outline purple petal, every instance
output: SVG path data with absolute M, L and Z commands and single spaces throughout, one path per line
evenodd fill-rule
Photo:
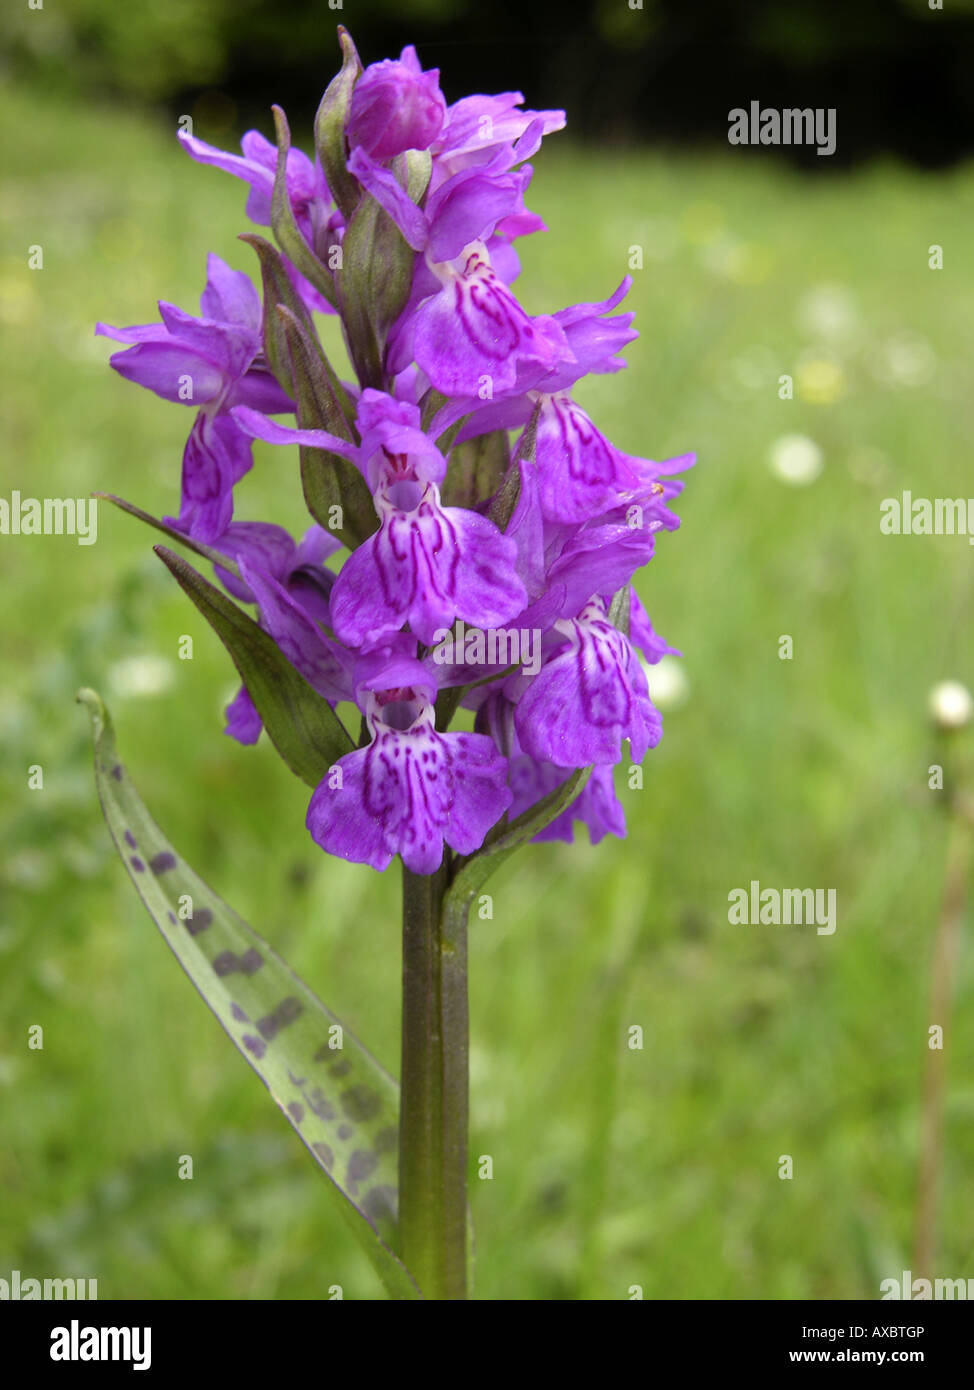
M 312 796 L 306 821 L 313 837 L 327 851 L 354 862 L 366 862 L 383 871 L 397 852 L 413 873 L 433 874 L 442 862 L 444 839 L 461 853 L 473 852 L 512 801 L 506 783 L 506 763 L 488 738 L 475 734 L 439 734 L 426 726 L 415 732 L 383 731 L 369 747 L 344 756 L 337 765 L 343 775 L 341 788 L 328 785 L 336 779 L 327 775 Z
M 258 712 L 245 686 L 242 685 L 236 697 L 226 708 L 227 724 L 223 732 L 243 745 L 254 745 L 258 740 L 263 726 Z
M 412 328 L 414 358 L 436 388 L 449 396 L 480 397 L 486 383 L 495 396 L 518 385 L 518 367 L 535 367 L 537 377 L 571 355 L 562 329 L 550 319 L 531 319 L 487 262 L 485 252 L 470 251 L 461 268 L 440 291 L 417 308 Z
M 360 147 L 376 160 L 387 160 L 409 149 L 427 149 L 440 132 L 446 116 L 446 105 L 439 88 L 439 71 L 434 70 L 424 73 L 419 69 L 414 49 L 404 50 L 410 56 L 403 61 L 383 60 L 367 67 L 354 87 L 346 128 L 350 145 Z
M 624 637 L 604 621 L 573 623 L 569 648 L 547 663 L 532 681 L 516 707 L 515 720 L 518 736 L 524 750 L 539 760 L 568 768 L 619 762 L 622 738 L 630 738 L 633 760 L 640 761 L 647 747 L 654 745 L 661 735 L 661 720 L 649 700 L 647 683 L 632 649 Z
M 274 639 L 283 654 L 314 688 L 328 700 L 334 702 L 351 697 L 351 685 L 347 659 L 336 644 L 329 642 L 321 630 L 283 586 L 241 557 L 240 568 L 244 580 L 255 596 L 263 625 Z
M 210 417 L 204 412 L 199 412 L 184 450 L 182 480 L 182 504 L 177 524 L 179 529 L 205 543 L 215 543 L 231 523 L 233 508 L 233 487 L 252 465 L 250 442 L 226 416 Z
M 538 425 L 536 451 L 541 505 L 545 517 L 557 521 L 582 521 L 601 514 L 617 503 L 621 494 L 636 487 L 638 480 L 625 455 L 611 444 L 595 426 L 585 411 L 566 395 L 544 398 Z
M 235 324 L 250 330 L 253 334 L 259 334 L 261 329 L 261 306 L 258 294 L 250 279 L 245 273 L 233 270 L 219 257 L 211 252 L 207 262 L 207 283 L 201 297 L 201 311 L 203 318 L 229 324 Z
M 237 561 L 244 560 L 259 567 L 273 578 L 281 580 L 288 574 L 296 551 L 295 543 L 287 531 L 275 524 L 256 522 L 232 522 L 219 540 L 219 548 L 224 554 Z M 245 602 L 256 602 L 253 593 L 245 583 L 224 569 L 217 567 L 217 572 L 223 584 L 232 595 Z
M 184 132 L 180 132 L 178 137 L 183 147 L 196 162 L 213 166 L 240 178 L 250 185 L 251 191 L 246 210 L 249 218 L 259 225 L 270 225 L 276 151 L 270 164 L 254 159 L 255 141 L 274 149 L 257 131 L 250 131 L 242 139 L 245 157 L 224 152 Z
M 352 461 L 357 461 L 358 450 L 346 441 L 323 430 L 306 430 L 279 425 L 253 409 L 245 406 L 237 406 L 230 412 L 234 420 L 246 434 L 279 445 L 300 445 L 332 451 Z
M 421 210 L 413 203 L 392 172 L 377 165 L 362 148 L 355 148 L 348 161 L 348 169 L 385 210 L 400 229 L 408 244 L 416 251 L 421 251 L 426 247 L 429 233 L 427 218 Z
M 198 407 L 220 396 L 226 385 L 225 372 L 210 359 L 167 337 L 165 341 L 147 340 L 111 356 L 110 365 L 124 378 L 149 389 L 166 400 Z

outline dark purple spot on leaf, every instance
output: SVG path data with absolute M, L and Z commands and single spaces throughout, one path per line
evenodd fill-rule
M 153 873 L 157 875 L 176 867 L 177 863 L 175 855 L 168 851 L 162 851 L 150 860 L 150 867 Z
M 379 1131 L 375 1137 L 375 1150 L 380 1153 L 395 1150 L 398 1144 L 398 1133 L 395 1127 L 388 1127 Z
M 244 1009 L 234 1001 L 231 1005 L 231 1012 L 234 1019 L 240 1022 L 249 1022 L 248 1016 Z
M 333 1120 L 336 1116 L 336 1112 L 320 1087 L 315 1087 L 304 1096 L 309 1105 L 316 1115 L 325 1120 Z
M 302 1088 L 306 1082 L 306 1078 L 295 1076 L 289 1069 L 288 1073 L 288 1077 L 291 1084 L 298 1088 Z
M 351 1120 L 358 1122 L 366 1121 L 374 1117 L 381 1109 L 381 1097 L 374 1091 L 365 1086 L 355 1086 L 342 1094 L 341 1099 L 342 1108 L 346 1116 Z
M 355 1150 L 349 1160 L 346 1180 L 348 1191 L 353 1197 L 356 1193 L 358 1184 L 370 1175 L 375 1169 L 379 1161 L 374 1153 L 365 1150 Z
M 127 844 L 130 848 L 135 849 L 137 846 L 137 841 L 130 830 L 126 829 L 124 833 L 124 837 Z
M 330 1065 L 330 1069 L 333 1075 L 339 1078 L 347 1074 L 351 1071 L 351 1063 L 337 1055 L 336 1058 Z
M 239 959 L 239 967 L 242 972 L 247 975 L 252 975 L 261 967 L 264 962 L 258 950 L 252 947 L 247 950 Z
M 145 864 L 139 856 L 135 855 L 130 856 L 130 863 L 134 871 L 140 873 L 145 871 Z
M 212 963 L 212 967 L 214 971 L 219 977 L 223 977 L 238 970 L 238 960 L 235 954 L 230 951 L 224 951 L 215 957 Z
M 328 1145 L 321 1142 L 317 1142 L 312 1145 L 312 1149 L 314 1153 L 326 1169 L 331 1170 L 334 1163 L 334 1154 L 332 1149 Z
M 169 922 L 175 925 L 177 920 L 175 915 L 171 910 L 167 914 Z
M 121 764 L 116 763 L 112 769 L 111 774 L 114 779 L 120 781 L 122 777 L 123 772 Z
M 203 932 L 213 923 L 213 913 L 205 907 L 194 911 L 193 916 L 186 921 L 186 928 L 190 935 L 195 936 Z
M 300 1124 L 304 1116 L 304 1108 L 299 1102 L 293 1101 L 288 1104 L 287 1109 L 289 1114 L 296 1124 Z
M 343 1124 L 339 1126 L 337 1133 L 339 1138 L 346 1141 L 354 1135 L 354 1129 L 351 1125 Z
M 397 1214 L 397 1193 L 394 1187 L 387 1185 L 378 1185 L 370 1190 L 363 1198 L 360 1204 L 361 1209 L 367 1218 L 376 1224 L 389 1219 L 395 1221 Z
M 298 999 L 292 996 L 284 999 L 272 1012 L 257 1021 L 257 1028 L 263 1038 L 270 1040 L 297 1018 L 303 1011 L 303 1006 Z
M 244 1035 L 242 1041 L 247 1050 L 254 1056 L 259 1059 L 263 1057 L 266 1051 L 266 1046 L 262 1040 L 252 1035 Z

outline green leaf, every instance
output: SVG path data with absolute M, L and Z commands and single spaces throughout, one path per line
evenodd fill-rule
M 260 262 L 263 296 L 263 338 L 265 355 L 281 386 L 293 399 L 295 392 L 284 321 L 277 309 L 283 305 L 297 324 L 303 337 L 320 360 L 332 383 L 332 392 L 345 420 L 345 427 L 340 431 L 347 438 L 354 419 L 354 409 L 343 386 L 334 372 L 320 344 L 309 312 L 295 290 L 280 252 L 264 238 L 256 234 L 246 233 L 238 237 L 253 248 Z
M 283 110 L 276 105 L 271 108 L 274 115 L 278 152 L 271 211 L 272 230 L 283 252 L 304 277 L 320 292 L 333 307 L 337 304 L 335 286 L 331 271 L 309 246 L 297 224 L 288 192 L 286 174 L 287 156 L 291 146 L 289 126 Z
M 359 470 L 345 458 L 329 450 L 299 445 L 302 486 L 309 511 L 319 523 L 340 537 L 353 550 L 379 526 L 371 493 Z M 357 442 L 357 436 L 348 421 L 343 405 L 347 398 L 324 355 L 303 331 L 299 321 L 283 304 L 276 310 L 285 335 L 296 402 L 298 423 L 302 428 L 321 429 L 352 442 Z
M 186 561 L 161 545 L 153 547 L 225 646 L 260 715 L 267 734 L 290 769 L 310 786 L 316 787 L 334 762 L 355 748 L 352 740 L 326 700 L 318 694 L 288 661 L 270 636 L 217 588 L 198 574 Z
M 356 179 L 347 172 L 344 130 L 354 86 L 362 71 L 362 65 L 354 44 L 347 30 L 341 24 L 338 28 L 338 37 L 343 56 L 343 66 L 324 92 L 315 120 L 315 144 L 328 186 L 345 220 L 349 221 L 362 195 L 362 190 Z
M 217 549 L 194 539 L 141 509 L 134 504 L 112 494 L 96 491 L 92 496 L 109 501 L 123 511 L 166 535 L 192 552 L 229 572 L 236 578 L 240 578 L 238 567 L 233 559 L 220 553 Z
M 328 1188 L 394 1299 L 416 1299 L 422 1295 L 395 1252 L 399 1086 L 257 933 L 229 908 L 178 855 L 151 818 L 120 761 L 109 714 L 97 693 L 83 688 L 76 698 L 87 707 L 93 723 L 96 785 L 110 834 L 140 897 L 178 961 L 235 1046 L 257 1074 L 329 1180 Z M 158 1041 L 145 1037 L 146 1047 Z

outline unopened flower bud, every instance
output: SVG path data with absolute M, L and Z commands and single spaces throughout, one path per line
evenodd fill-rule
M 362 147 L 369 156 L 381 161 L 389 159 L 409 149 L 427 149 L 441 132 L 447 107 L 439 88 L 439 70 L 423 72 L 412 47 L 403 50 L 402 60 L 385 60 L 369 66 L 356 84 L 352 98 L 347 129 L 350 145 Z

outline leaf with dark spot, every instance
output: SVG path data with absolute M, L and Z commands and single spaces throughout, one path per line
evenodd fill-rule
M 396 1215 L 397 1147 L 389 1138 L 397 1133 L 399 1094 L 395 1081 L 259 936 L 211 890 L 175 852 L 145 809 L 128 776 L 120 781 L 112 774 L 118 762 L 112 725 L 107 710 L 96 692 L 82 689 L 77 698 L 87 707 L 93 723 L 96 784 L 109 830 L 145 906 L 187 975 L 249 1065 L 255 1070 L 328 1179 L 327 1188 L 373 1262 L 392 1298 L 420 1299 L 416 1285 L 398 1257 Z M 129 860 L 126 831 L 152 861 L 171 856 L 172 864 L 162 875 L 135 871 Z M 315 1061 L 331 1038 L 343 1039 L 339 1055 L 347 1079 L 336 1081 L 330 1069 Z M 192 902 L 192 916 L 185 915 L 186 898 Z M 345 1115 L 355 1117 L 355 1126 L 345 1123 Z

